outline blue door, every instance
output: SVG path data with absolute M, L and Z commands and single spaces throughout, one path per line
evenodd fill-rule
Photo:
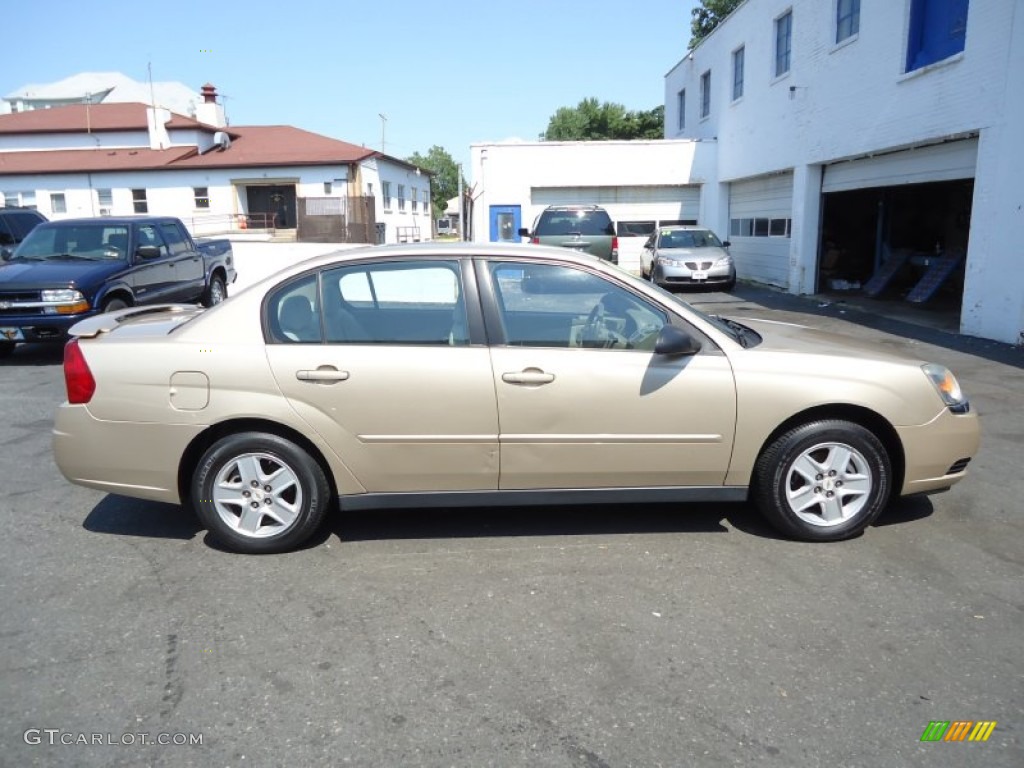
M 515 205 L 505 205 L 499 206 L 491 205 L 490 210 L 490 242 L 520 242 L 518 231 L 521 225 L 521 206 Z

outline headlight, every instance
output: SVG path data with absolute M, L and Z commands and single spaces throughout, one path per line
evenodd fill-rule
M 732 262 L 731 256 L 727 255 L 719 258 L 714 262 L 713 266 L 718 267 L 724 267 L 731 266 Z
M 41 295 L 42 301 L 49 303 L 73 303 L 83 301 L 84 297 L 78 290 L 70 289 L 56 289 L 52 290 L 42 290 Z
M 926 364 L 921 367 L 936 389 L 945 404 L 953 410 L 959 412 L 966 412 L 969 407 L 967 399 L 964 395 L 956 378 L 946 367 L 936 364 Z

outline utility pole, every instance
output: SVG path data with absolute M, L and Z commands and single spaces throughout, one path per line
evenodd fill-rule
M 457 163 L 458 186 L 459 214 L 459 240 L 465 242 L 464 225 L 465 219 L 463 190 L 462 177 L 462 167 L 461 163 Z
M 386 142 L 385 144 L 386 130 L 387 118 L 385 114 L 379 112 L 379 116 L 382 122 L 381 131 L 381 153 L 386 155 Z

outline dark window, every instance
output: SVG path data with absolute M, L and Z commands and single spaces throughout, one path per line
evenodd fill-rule
M 318 297 L 316 275 L 309 275 L 278 288 L 267 300 L 266 316 L 269 322 L 269 335 L 272 340 L 282 343 L 320 343 L 322 339 L 320 317 L 318 307 Z
M 860 0 L 838 0 L 837 5 L 836 44 L 858 34 L 859 28 Z
M 498 303 L 507 342 L 510 346 L 567 348 L 576 347 L 624 350 L 637 349 L 652 350 L 658 333 L 668 320 L 664 313 L 623 288 L 603 278 L 575 268 L 552 265 L 516 263 L 490 263 L 489 268 L 493 286 L 500 299 Z
M 792 30 L 792 11 L 786 13 L 775 21 L 775 61 L 774 76 L 778 77 L 790 71 L 791 62 Z
M 155 246 L 159 248 L 161 257 L 167 256 L 169 251 L 156 226 L 148 224 L 137 225 L 136 232 L 138 246 Z
M 705 118 L 709 116 L 710 112 L 710 106 L 711 72 L 709 70 L 701 75 L 701 118 Z
M 0 217 L 6 225 L 13 237 L 13 242 L 19 242 L 36 226 L 46 220 L 41 215 L 22 211 L 10 212 L 3 213 Z M 0 227 L 4 226 L 0 223 Z
M 907 62 L 907 71 L 912 71 L 947 58 L 964 50 L 965 46 L 969 0 L 912 0 L 911 4 Z
M 577 210 L 569 209 L 567 210 L 545 210 L 539 218 L 534 235 L 539 236 L 562 236 L 577 233 L 584 235 L 615 235 L 615 229 L 607 212 L 602 209 L 583 209 Z
M 732 97 L 733 101 L 737 100 L 743 96 L 744 86 L 745 48 L 741 47 L 733 52 L 733 80 Z
M 697 225 L 697 221 L 694 219 L 688 219 L 686 220 L 660 220 L 658 226 L 661 227 L 693 225 Z
M 652 220 L 648 221 L 620 221 L 616 223 L 617 233 L 618 237 L 633 237 L 648 236 L 654 233 L 656 226 L 656 222 Z
M 677 129 L 682 131 L 685 127 L 686 107 L 685 90 L 684 88 L 677 93 L 677 111 L 678 115 L 677 124 Z
M 133 205 L 135 214 L 143 214 L 148 213 L 148 206 L 146 189 L 132 189 Z
M 206 209 L 210 208 L 210 201 L 207 187 L 193 187 L 194 194 L 195 206 L 198 209 Z
M 180 225 L 175 222 L 160 222 L 160 229 L 167 244 L 172 254 L 184 253 L 190 250 L 189 245 L 181 229 Z
M 461 271 L 457 261 L 428 261 L 424 262 L 402 262 L 340 267 L 323 272 L 323 307 L 327 341 L 331 343 L 460 346 L 469 344 L 467 315 L 461 288 Z
M 753 233 L 755 237 L 767 236 L 769 232 L 769 218 L 754 218 Z
M 788 234 L 788 219 L 771 219 L 769 225 L 769 236 L 776 236 L 783 237 Z

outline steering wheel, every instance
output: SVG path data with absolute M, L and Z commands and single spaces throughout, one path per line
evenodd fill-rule
M 586 347 L 599 347 L 605 345 L 605 339 L 603 339 L 601 334 L 602 326 L 602 319 L 605 311 L 602 303 L 598 302 L 591 310 L 586 320 L 581 333 L 581 346 Z

